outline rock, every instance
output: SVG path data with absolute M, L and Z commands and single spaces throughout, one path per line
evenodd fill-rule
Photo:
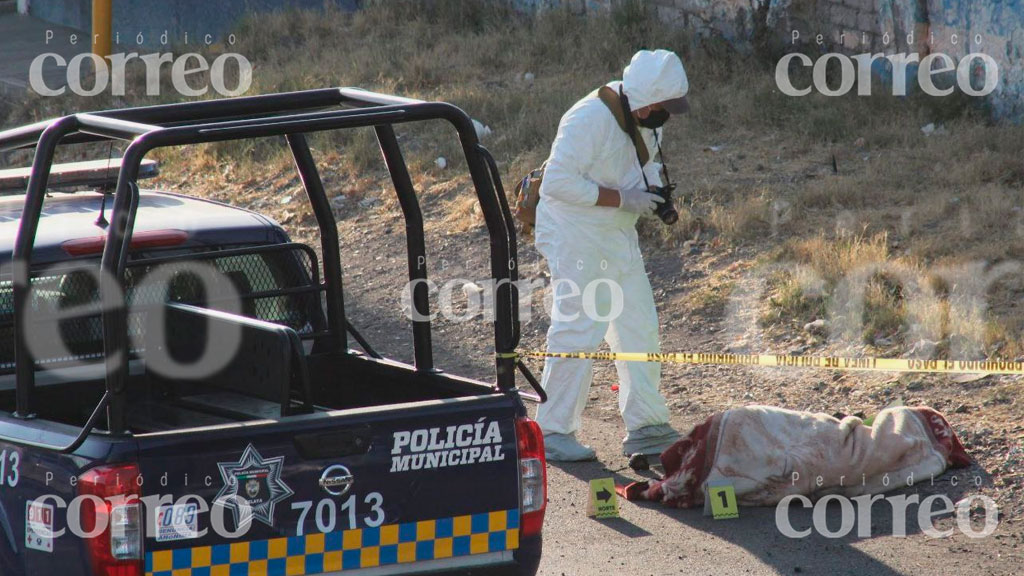
M 472 303 L 475 302 L 480 302 L 484 289 L 476 283 L 469 281 L 462 285 L 462 290 L 467 299 Z
M 929 356 L 941 343 L 941 341 L 930 340 L 926 339 L 921 339 L 912 345 L 910 349 L 906 353 L 906 355 L 912 357 L 916 355 L 922 355 Z
M 438 167 L 436 168 L 444 170 L 447 166 L 447 160 L 443 157 L 439 157 L 435 160 L 434 164 Z
M 650 470 L 650 465 L 647 456 L 641 453 L 637 453 L 630 456 L 628 464 L 631 469 L 635 471 L 641 471 Z
M 808 323 L 803 326 L 804 331 L 813 334 L 817 334 L 822 335 L 827 332 L 827 324 L 825 320 L 820 318 Z
M 731 353 L 743 353 L 749 350 L 749 345 L 747 341 L 743 339 L 734 341 L 734 342 L 726 346 L 726 350 Z
M 534 73 L 530 72 L 526 72 L 523 76 L 523 80 L 528 84 L 532 84 L 534 82 L 535 78 L 535 77 Z
M 960 374 L 952 377 L 950 381 L 957 383 L 966 383 L 978 381 L 988 378 L 991 374 L 981 373 L 971 373 L 967 374 Z
M 934 123 L 929 123 L 921 128 L 921 132 L 925 135 L 930 135 L 935 132 L 936 127 Z
M 341 209 L 347 205 L 348 197 L 343 195 L 335 197 L 330 200 L 331 206 L 336 209 Z
M 906 389 L 909 391 L 917 391 L 921 390 L 925 388 L 925 383 L 921 380 L 913 380 L 907 384 Z
M 374 206 L 379 203 L 379 199 L 375 197 L 366 197 L 359 201 L 359 206 L 362 208 L 369 208 Z

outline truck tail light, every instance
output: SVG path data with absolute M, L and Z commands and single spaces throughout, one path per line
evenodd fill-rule
M 83 532 L 90 534 L 100 527 L 105 527 L 95 536 L 86 540 L 86 546 L 90 556 L 93 573 L 97 576 L 141 576 L 143 572 L 142 552 L 143 532 L 143 522 L 140 498 L 142 494 L 137 482 L 141 472 L 136 464 L 94 467 L 80 477 L 78 484 L 80 495 L 93 495 L 104 502 L 92 498 L 84 499 L 81 508 L 81 524 Z
M 168 229 L 144 231 L 133 234 L 130 243 L 129 251 L 178 246 L 188 241 L 188 234 L 181 230 Z M 95 236 L 64 241 L 61 245 L 62 249 L 70 256 L 74 257 L 99 254 L 103 252 L 107 236 Z
M 526 536 L 541 534 L 546 506 L 546 464 L 542 431 L 535 421 L 524 417 L 516 420 L 516 431 L 518 442 L 521 496 L 521 535 Z

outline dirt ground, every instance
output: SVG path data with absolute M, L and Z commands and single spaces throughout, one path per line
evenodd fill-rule
M 1024 430 L 1013 395 L 993 401 L 989 395 L 1013 377 L 961 378 L 945 376 L 849 373 L 802 369 L 664 365 L 662 387 L 676 429 L 687 431 L 713 413 L 748 404 L 765 404 L 801 410 L 872 414 L 893 402 L 931 406 L 945 413 L 975 461 L 971 468 L 958 470 L 907 493 L 946 494 L 955 501 L 971 492 L 989 495 L 1000 505 L 1001 523 L 994 537 L 981 543 L 961 536 L 938 542 L 918 533 L 901 542 L 875 541 L 861 555 L 856 546 L 837 545 L 831 561 L 820 560 L 823 542 L 790 543 L 793 557 L 787 560 L 783 544 L 753 541 L 742 547 L 781 573 L 889 573 L 924 573 L 926 565 L 939 570 L 951 566 L 981 574 L 1015 574 L 1024 569 L 1022 468 Z M 547 551 L 559 550 L 559 556 L 546 555 L 543 574 L 593 573 L 606 567 L 631 568 L 630 573 L 671 573 L 646 564 L 645 558 L 660 558 L 653 543 L 654 554 L 624 553 L 637 543 L 619 531 L 593 527 L 595 537 L 622 541 L 618 556 L 603 546 L 577 554 L 578 533 L 572 526 L 582 517 L 580 492 L 588 479 L 612 475 L 621 483 L 642 477 L 629 469 L 618 444 L 625 433 L 617 408 L 616 375 L 613 364 L 598 362 L 580 439 L 597 447 L 601 463 L 550 469 L 552 489 Z M 746 331 L 729 326 L 723 307 L 693 310 L 686 296 L 727 275 L 743 280 L 743 270 L 757 257 L 756 250 L 736 251 L 703 246 L 691 254 L 647 252 L 647 263 L 661 319 L 663 351 L 714 351 L 787 352 L 806 347 L 804 334 L 794 333 L 789 341 L 772 342 L 759 351 L 754 343 L 762 340 L 756 322 L 748 322 Z M 408 323 L 394 313 L 399 309 L 396 286 L 405 269 L 401 222 L 378 214 L 347 214 L 340 228 L 346 256 L 347 305 L 355 323 L 388 354 L 410 359 Z M 467 322 L 436 321 L 435 356 L 443 370 L 492 380 L 490 326 L 480 320 Z M 441 224 L 428 227 L 429 251 L 446 262 L 431 266 L 431 275 L 440 284 L 449 279 L 486 280 L 486 238 L 477 230 L 455 234 Z M 699 511 L 662 511 L 644 507 L 635 511 L 637 523 L 649 518 L 669 549 L 688 548 L 693 540 L 675 532 L 677 524 L 654 517 L 666 515 L 682 522 L 685 531 L 711 531 L 729 541 L 740 537 L 719 526 L 693 526 Z M 523 325 L 522 350 L 543 349 L 548 317 L 542 312 Z M 519 245 L 522 278 L 544 277 L 544 262 L 529 244 Z M 678 573 L 719 573 L 711 552 L 692 551 L 703 559 Z M 934 561 L 915 564 L 915 547 L 923 544 Z M 880 551 L 906 549 L 902 563 Z M 833 351 L 855 356 L 863 346 L 844 346 Z M 883 535 L 891 528 L 882 521 L 872 532 Z M 827 346 L 803 350 L 809 354 L 825 354 Z M 533 360 L 531 367 L 539 377 L 543 364 Z M 769 522 L 769 511 L 757 511 L 762 522 Z M 756 563 L 740 573 L 760 573 Z M 770 560 L 773 549 L 780 550 L 780 557 Z M 979 487 L 968 490 L 961 485 L 971 483 Z M 708 543 L 713 553 L 720 541 Z M 383 312 L 391 321 L 381 323 Z
M 505 174 L 505 186 L 544 158 L 560 114 L 577 98 L 617 75 L 634 50 L 651 43 L 680 51 L 691 77 L 691 115 L 669 124 L 666 145 L 673 177 L 692 203 L 674 229 L 648 218 L 640 223 L 642 245 L 659 312 L 663 351 L 950 358 L 1024 358 L 1024 184 L 1024 127 L 992 124 L 954 99 L 921 103 L 881 98 L 789 98 L 777 91 L 769 67 L 737 59 L 716 42 L 693 42 L 684 31 L 665 27 L 640 11 L 581 21 L 568 13 L 550 12 L 542 20 L 509 25 L 510 15 L 489 2 L 431 2 L 429 11 L 412 3 L 379 2 L 354 17 L 335 12 L 291 12 L 253 19 L 243 26 L 239 47 L 259 67 L 254 93 L 329 86 L 355 86 L 458 104 L 494 129 L 485 140 Z M 578 526 L 595 543 L 606 539 L 655 554 L 672 545 L 697 573 L 760 573 L 766 565 L 779 573 L 1018 573 L 1024 514 L 1024 376 L 969 377 L 744 367 L 664 365 L 662 387 L 675 427 L 684 432 L 715 412 L 751 403 L 801 410 L 870 415 L 893 403 L 930 406 L 944 413 L 974 459 L 973 467 L 956 471 L 959 487 L 947 476 L 917 490 L 957 497 L 976 492 L 994 497 L 1002 514 L 996 535 L 980 542 L 958 537 L 933 541 L 918 533 L 905 542 L 878 538 L 862 544 L 796 543 L 739 535 L 690 513 L 626 507 L 632 522 L 657 538 L 637 540 L 635 526 L 606 530 L 593 523 Z M 311 139 L 339 223 L 347 314 L 375 347 L 390 358 L 412 361 L 411 328 L 400 297 L 407 275 L 403 221 L 370 133 Z M 398 129 L 425 215 L 429 277 L 443 287 L 431 304 L 449 295 L 465 310 L 463 284 L 489 279 L 487 236 L 450 131 Z M 272 216 L 297 240 L 316 246 L 319 237 L 298 180 L 277 142 L 219 144 L 160 159 L 166 169 L 153 186 L 214 198 Z M 647 555 L 626 556 L 574 541 L 582 480 L 612 473 L 622 481 L 636 477 L 617 448 L 622 434 L 611 363 L 598 362 L 580 437 L 598 447 L 601 463 L 551 469 L 550 543 L 542 573 L 667 573 L 645 565 Z M 440 317 L 433 323 L 436 366 L 460 375 L 493 380 L 493 327 L 475 315 L 462 320 Z M 27 97 L 22 103 L 0 101 L 0 120 L 6 127 L 80 110 L 155 103 L 135 94 L 135 100 Z M 879 261 L 895 271 L 872 278 L 864 315 L 824 310 L 850 272 Z M 522 326 L 521 350 L 543 349 L 549 319 L 540 289 Z M 545 284 L 546 266 L 527 238 L 519 238 L 520 278 Z M 983 303 L 956 300 L 975 277 L 1007 272 L 981 292 Z M 763 530 L 771 511 L 761 510 L 743 515 L 744 531 Z M 734 564 L 709 558 L 738 548 L 749 554 Z M 0 156 L 1 167 L 26 165 L 28 154 Z M 448 169 L 435 166 L 437 156 L 448 157 Z M 802 265 L 810 270 L 811 280 L 797 278 Z M 852 334 L 838 329 L 843 314 Z M 530 362 L 539 377 L 542 363 Z
M 1015 390 L 1021 378 L 840 372 L 811 369 L 664 365 L 662 387 L 675 427 L 684 432 L 715 412 L 751 403 L 814 411 L 873 414 L 892 403 L 932 406 L 945 414 L 976 463 L 935 480 L 934 484 L 913 489 L 923 495 L 942 492 L 955 500 L 973 492 L 991 496 L 1000 508 L 1000 525 L 995 535 L 983 543 L 962 538 L 935 542 L 920 534 L 910 536 L 943 553 L 967 555 L 965 562 L 999 575 L 1021 558 L 1024 458 L 1024 427 Z M 753 273 L 764 250 L 757 246 L 740 247 L 699 239 L 668 252 L 645 241 L 646 262 L 659 311 L 663 350 L 860 355 L 878 353 L 859 341 L 820 341 L 798 326 L 767 331 L 756 321 L 766 307 L 764 294 L 747 301 L 714 296 L 716 286 L 730 285 L 730 294 L 757 293 L 759 277 Z M 373 345 L 387 356 L 411 362 L 411 323 L 403 316 L 401 292 L 407 274 L 404 228 L 392 191 L 378 179 L 351 182 L 327 164 L 322 170 L 329 194 L 346 198 L 335 201 L 342 251 L 347 314 Z M 455 302 L 466 302 L 461 287 L 466 281 L 483 282 L 488 278 L 487 243 L 480 215 L 470 207 L 463 214 L 454 209 L 473 195 L 464 178 L 428 172 L 415 175 L 427 226 L 429 276 L 441 287 L 448 283 Z M 200 192 L 271 215 L 284 224 L 297 240 L 316 245 L 315 227 L 296 179 L 287 172 L 240 180 L 226 167 L 224 172 L 163 177 L 163 184 L 175 187 L 204 180 Z M 586 423 L 580 438 L 597 446 L 602 464 L 586 466 L 565 476 L 553 469 L 552 476 L 567 490 L 578 490 L 578 481 L 613 471 L 622 482 L 635 477 L 617 445 L 624 432 L 617 408 L 614 365 L 598 361 L 586 411 Z M 485 380 L 493 380 L 493 327 L 478 316 L 462 322 L 439 316 L 434 323 L 434 352 L 437 366 L 444 370 Z M 540 291 L 533 296 L 533 315 L 523 323 L 521 350 L 543 349 L 548 318 Z M 520 279 L 545 279 L 547 267 L 528 239 L 519 239 Z M 565 516 L 563 497 L 552 492 L 553 516 Z M 539 377 L 542 363 L 529 362 Z M 435 293 L 432 305 L 444 296 Z
M 881 503 L 873 505 L 869 522 L 856 521 L 847 537 L 828 538 L 814 532 L 803 538 L 789 538 L 777 531 L 774 507 L 741 508 L 738 519 L 717 520 L 704 516 L 701 509 L 668 509 L 654 503 L 620 503 L 620 518 L 600 520 L 586 517 L 584 510 L 589 494 L 587 480 L 612 477 L 621 483 L 640 476 L 626 468 L 625 459 L 618 455 L 624 430 L 621 421 L 602 419 L 600 412 L 590 407 L 584 415 L 582 437 L 598 450 L 600 462 L 548 465 L 549 495 L 540 575 L 617 574 L 664 576 L 671 574 L 690 575 L 812 574 L 829 576 L 966 574 L 1011 576 L 1024 572 L 1019 526 L 1003 523 L 990 538 L 972 539 L 957 531 L 951 517 L 935 521 L 938 530 L 955 530 L 949 537 L 932 539 L 916 530 L 914 505 L 907 508 L 907 537 L 895 536 L 891 508 Z M 950 474 L 937 479 L 935 487 L 920 486 L 894 494 L 914 495 L 944 494 L 955 500 L 971 490 L 949 488 Z M 811 528 L 813 511 L 796 506 L 789 509 L 788 516 L 795 530 Z M 842 513 L 838 505 L 825 509 L 830 529 L 837 529 Z M 673 424 L 680 427 L 696 423 L 689 414 L 673 414 Z M 956 473 L 961 482 L 970 478 L 974 468 Z M 862 528 L 870 535 L 859 537 Z

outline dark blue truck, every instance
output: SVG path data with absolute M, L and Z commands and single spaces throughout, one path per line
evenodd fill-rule
M 197 576 L 324 574 L 536 574 L 547 492 L 543 440 L 514 383 L 518 367 L 543 398 L 534 378 L 511 355 L 518 341 L 515 231 L 494 161 L 477 140 L 470 118 L 454 106 L 341 88 L 85 113 L 0 132 L 0 150 L 35 148 L 32 167 L 0 173 L 0 185 L 17 191 L 0 197 L 0 575 Z M 486 383 L 446 374 L 433 364 L 427 294 L 423 281 L 413 288 L 415 365 L 382 358 L 345 317 L 341 257 L 335 220 L 305 136 L 318 131 L 373 126 L 405 218 L 410 281 L 427 277 L 422 215 L 392 125 L 425 120 L 448 121 L 458 135 L 487 226 L 495 288 L 495 383 Z M 317 248 L 292 242 L 275 222 L 254 212 L 171 192 L 141 189 L 138 182 L 156 169 L 145 155 L 159 148 L 245 138 L 277 138 L 288 148 L 322 234 Z M 54 153 L 63 144 L 105 141 L 127 145 L 119 161 L 55 166 Z

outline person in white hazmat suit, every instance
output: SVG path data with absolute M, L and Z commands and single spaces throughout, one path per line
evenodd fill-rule
M 642 51 L 636 53 L 623 73 L 623 80 L 607 84 L 618 93 L 623 93 L 652 159 L 641 169 L 635 146 L 596 91 L 576 103 L 561 119 L 542 180 L 535 230 L 536 247 L 548 262 L 552 283 L 551 325 L 546 338 L 549 352 L 593 352 L 605 339 L 613 352 L 659 352 L 659 326 L 653 295 L 639 248 L 635 225 L 641 214 L 650 214 L 663 199 L 645 188 L 644 174 L 650 186 L 663 186 L 661 164 L 654 162 L 655 130 L 671 115 L 687 111 L 688 82 L 682 62 L 672 51 Z M 576 439 L 592 378 L 592 360 L 547 358 L 541 380 L 549 400 L 539 406 L 537 418 L 545 437 L 546 458 L 552 461 L 594 460 L 596 452 Z M 659 389 L 661 368 L 659 363 L 619 362 L 615 362 L 620 384 L 619 408 L 628 432 L 623 444 L 623 454 L 659 454 L 680 438 L 668 423 L 669 413 Z

